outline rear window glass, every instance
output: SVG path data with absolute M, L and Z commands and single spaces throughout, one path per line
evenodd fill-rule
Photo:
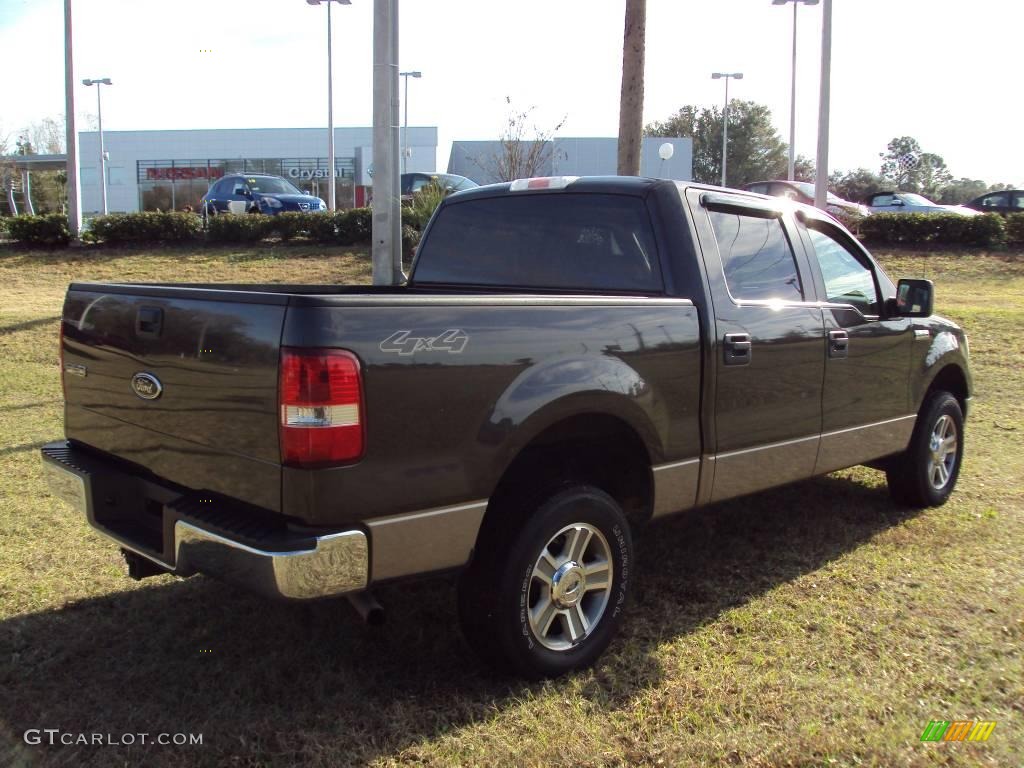
M 480 199 L 446 205 L 438 215 L 420 249 L 414 275 L 414 282 L 583 290 L 661 292 L 662 280 L 649 217 L 644 202 L 639 198 L 616 195 L 553 193 Z

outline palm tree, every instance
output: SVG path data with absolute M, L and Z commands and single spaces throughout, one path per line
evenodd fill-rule
M 645 29 L 646 25 L 646 0 L 626 0 L 623 57 L 618 148 L 618 175 L 640 175 L 640 154 L 643 128 L 642 117 L 644 94 Z

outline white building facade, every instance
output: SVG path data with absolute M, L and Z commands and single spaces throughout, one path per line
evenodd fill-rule
M 541 154 L 542 161 L 535 175 L 597 176 L 617 174 L 617 139 L 612 137 L 568 138 L 558 137 L 548 142 Z M 692 180 L 692 139 L 687 137 L 673 138 L 646 137 L 642 140 L 640 176 L 686 181 Z M 503 147 L 500 141 L 454 141 L 448 165 L 449 173 L 465 176 L 481 184 L 493 183 L 500 180 L 497 171 Z M 666 160 L 661 159 L 659 149 L 666 143 L 672 145 L 672 156 Z

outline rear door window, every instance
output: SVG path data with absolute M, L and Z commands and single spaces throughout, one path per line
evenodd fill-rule
M 420 248 L 414 274 L 414 282 L 601 291 L 662 292 L 663 284 L 651 222 L 643 199 L 620 195 L 559 192 L 482 198 L 447 204 L 438 214 Z
M 779 218 L 744 214 L 718 210 L 709 210 L 708 214 L 713 228 L 721 257 L 729 292 L 735 300 L 765 300 L 802 301 L 804 297 L 793 251 Z

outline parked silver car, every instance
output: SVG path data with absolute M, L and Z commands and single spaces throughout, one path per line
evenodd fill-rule
M 979 215 L 977 211 L 958 205 L 943 205 L 933 202 L 921 195 L 915 193 L 895 192 L 883 192 L 870 195 L 865 201 L 869 209 L 873 213 L 951 213 L 969 216 Z

